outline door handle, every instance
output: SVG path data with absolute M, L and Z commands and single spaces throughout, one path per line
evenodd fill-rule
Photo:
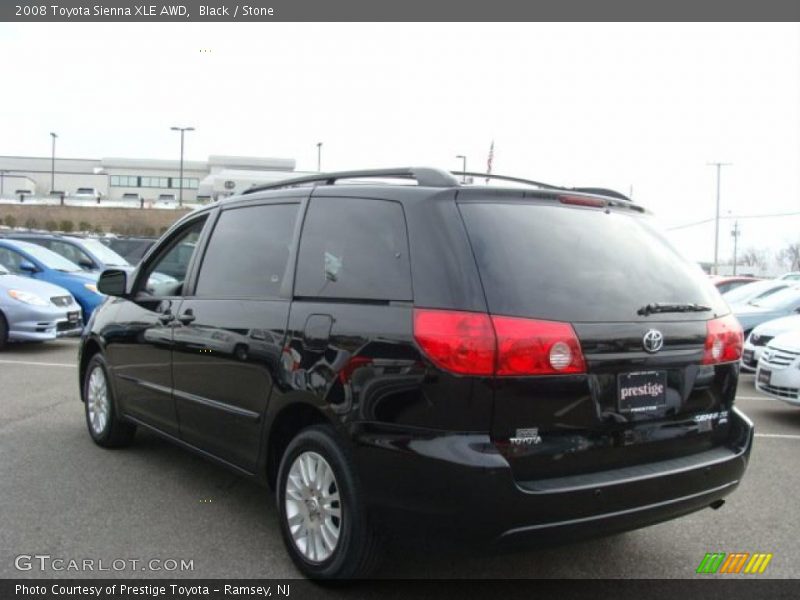
M 182 324 L 187 325 L 192 322 L 196 319 L 192 309 L 187 309 L 183 314 L 178 317 L 178 319 Z
M 168 311 L 158 315 L 158 319 L 161 323 L 166 325 L 167 324 L 173 321 L 174 321 L 175 317 L 173 313 L 169 311 Z

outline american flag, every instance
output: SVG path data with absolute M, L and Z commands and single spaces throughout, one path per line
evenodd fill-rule
M 494 141 L 492 140 L 488 156 L 487 163 L 487 174 L 492 174 L 492 166 L 494 155 Z M 487 177 L 485 182 L 488 184 L 491 178 Z

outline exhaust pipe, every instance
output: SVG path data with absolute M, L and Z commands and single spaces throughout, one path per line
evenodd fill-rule
M 722 507 L 725 503 L 725 499 L 721 499 L 713 502 L 709 505 L 711 509 L 717 510 Z

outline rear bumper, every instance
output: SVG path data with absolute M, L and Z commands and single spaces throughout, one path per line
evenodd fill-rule
M 402 527 L 443 527 L 460 536 L 505 542 L 529 540 L 560 541 L 629 530 L 666 520 L 704 508 L 723 498 L 735 489 L 746 469 L 753 438 L 753 424 L 735 408 L 731 413 L 733 438 L 730 445 L 686 457 L 585 475 L 526 482 L 515 481 L 509 466 L 486 435 L 450 435 L 408 438 L 400 435 L 363 432 L 356 454 L 365 490 L 379 521 Z

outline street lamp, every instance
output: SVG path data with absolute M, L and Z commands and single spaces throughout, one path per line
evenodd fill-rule
M 316 144 L 318 152 L 317 169 L 318 172 L 321 172 L 321 148 L 323 144 L 323 142 L 319 142 Z
M 52 192 L 55 188 L 54 183 L 55 161 L 55 152 L 56 140 L 58 136 L 55 132 L 51 132 L 50 135 L 52 138 L 51 168 L 51 184 L 50 191 Z
M 713 270 L 714 274 L 718 274 L 718 257 L 719 235 L 719 222 L 720 218 L 719 214 L 720 208 L 720 183 L 721 167 L 731 165 L 731 163 L 726 163 L 717 162 L 713 163 L 707 163 L 708 166 L 715 166 L 717 171 L 716 202 L 715 231 L 714 256 Z
M 462 155 L 457 155 L 456 158 L 462 160 L 462 183 L 466 183 L 467 160 L 466 156 Z
M 180 163 L 179 196 L 179 206 L 182 207 L 182 200 L 183 184 L 184 180 L 183 175 L 184 149 L 184 136 L 185 132 L 190 131 L 194 131 L 194 127 L 176 127 L 172 126 L 171 130 L 180 132 L 181 143 L 180 146 Z

